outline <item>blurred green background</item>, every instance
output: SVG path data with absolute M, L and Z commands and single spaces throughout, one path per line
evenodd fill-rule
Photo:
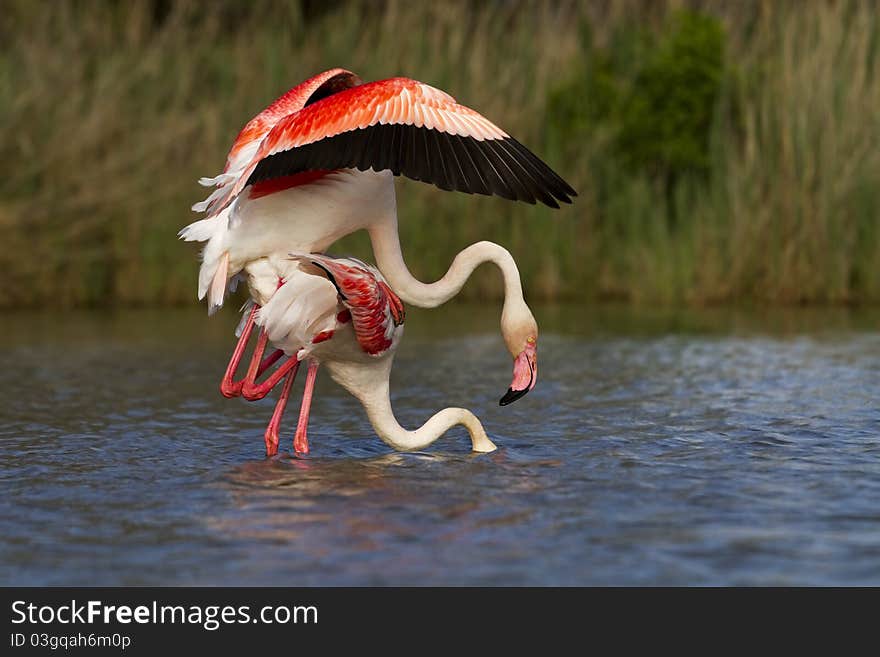
M 441 276 L 457 251 L 474 241 L 488 238 L 510 248 L 519 265 L 530 300 L 623 301 L 646 305 L 699 305 L 734 302 L 867 304 L 880 302 L 880 14 L 877 2 L 712 2 L 605 0 L 601 2 L 299 2 L 75 1 L 44 3 L 3 0 L 0 15 L 0 208 L 0 307 L 193 304 L 195 297 L 198 247 L 176 241 L 177 230 L 197 217 L 188 208 L 206 194 L 195 180 L 219 173 L 232 140 L 245 122 L 286 89 L 324 69 L 342 66 L 369 80 L 404 74 L 441 88 L 493 120 L 536 152 L 580 192 L 574 205 L 557 211 L 497 199 L 446 193 L 418 182 L 397 181 L 404 256 L 415 274 L 426 280 Z M 465 298 L 492 298 L 502 292 L 498 275 L 487 268 L 464 288 Z M 366 236 L 355 234 L 333 249 L 370 258 Z

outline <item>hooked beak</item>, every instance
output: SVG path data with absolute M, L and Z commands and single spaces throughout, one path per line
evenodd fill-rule
M 514 370 L 512 383 L 505 395 L 501 398 L 499 404 L 505 406 L 521 398 L 533 388 L 537 381 L 537 347 L 535 342 L 530 340 L 525 349 L 514 359 Z

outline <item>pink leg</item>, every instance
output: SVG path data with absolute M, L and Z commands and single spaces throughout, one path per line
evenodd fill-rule
M 268 356 L 261 361 L 259 368 L 256 374 L 257 378 L 262 375 L 265 371 L 281 358 L 285 354 L 281 349 L 276 349 Z
M 261 362 L 262 353 L 265 348 L 264 332 L 260 337 L 262 348 L 259 343 L 251 362 L 251 366 L 242 386 L 241 394 L 245 399 L 252 401 L 264 398 L 286 374 L 299 365 L 296 358 L 289 358 L 261 383 L 256 383 L 255 378 L 271 365 L 273 360 L 278 360 L 283 353 L 278 356 L 274 353 Z
M 253 329 L 255 316 L 260 307 L 255 304 L 252 309 L 250 314 L 243 329 L 220 385 L 220 390 L 222 395 L 228 398 L 236 397 L 242 394 L 243 381 L 234 381 L 233 378 L 242 358 Z
M 298 366 L 294 366 L 287 375 L 277 402 L 271 419 L 267 427 L 265 434 L 266 453 L 268 457 L 274 456 L 278 452 L 279 438 L 278 431 L 288 400 L 292 386 L 298 370 Z
M 317 361 L 310 360 L 308 365 L 307 378 L 305 384 L 300 414 L 294 441 L 294 451 L 298 453 L 307 454 L 309 451 L 307 436 L 307 431 L 310 409 L 314 388 L 316 378 L 319 365 Z
M 286 363 L 279 368 L 263 384 L 257 385 L 254 381 L 285 354 L 280 350 L 276 350 L 264 359 L 262 357 L 268 341 L 268 335 L 262 329 L 247 372 L 244 379 L 235 382 L 233 378 L 245 351 L 254 327 L 256 315 L 260 308 L 259 304 L 254 304 L 243 329 L 220 385 L 221 394 L 228 398 L 243 396 L 249 400 L 262 399 L 291 369 L 295 363 Z M 283 283 L 279 278 L 278 287 L 280 288 Z
M 244 398 L 250 401 L 261 399 L 268 393 L 268 389 L 264 395 L 255 394 L 255 381 L 259 367 L 262 363 L 262 359 L 268 342 L 268 335 L 264 329 L 260 329 L 259 336 L 250 361 L 248 369 L 242 383 L 241 393 Z

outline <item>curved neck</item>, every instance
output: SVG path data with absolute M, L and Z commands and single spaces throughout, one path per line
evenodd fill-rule
M 504 281 L 505 303 L 524 303 L 519 273 L 515 261 L 509 252 L 498 244 L 486 241 L 476 243 L 462 250 L 455 258 L 446 274 L 438 281 L 428 284 L 418 281 L 409 271 L 404 261 L 399 240 L 396 216 L 369 227 L 369 232 L 378 267 L 398 296 L 405 302 L 418 307 L 431 308 L 443 304 L 459 292 L 476 267 L 485 262 L 492 262 L 500 268 Z
M 406 451 L 422 449 L 434 442 L 453 426 L 460 425 L 464 426 L 470 435 L 473 450 L 477 452 L 489 452 L 496 449 L 477 418 L 468 410 L 460 408 L 446 408 L 436 413 L 417 429 L 411 431 L 404 428 L 397 422 L 390 404 L 389 387 L 387 381 L 383 384 L 372 388 L 361 400 L 374 429 L 381 439 L 395 449 Z
M 477 452 L 492 452 L 497 448 L 488 437 L 481 423 L 470 411 L 460 408 L 446 408 L 436 413 L 419 428 L 411 431 L 404 428 L 396 421 L 390 402 L 389 383 L 386 378 L 383 382 L 374 382 L 369 386 L 356 391 L 351 390 L 360 400 L 375 431 L 383 441 L 395 449 L 403 451 L 419 450 L 434 442 L 453 426 L 460 425 L 464 426 L 470 435 L 473 450 Z

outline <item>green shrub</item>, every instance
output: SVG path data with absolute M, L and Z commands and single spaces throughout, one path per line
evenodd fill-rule
M 626 166 L 633 172 L 643 171 L 673 182 L 687 172 L 706 173 L 709 169 L 709 141 L 713 118 L 722 83 L 724 34 L 721 24 L 716 18 L 691 11 L 681 11 L 673 15 L 670 28 L 648 52 L 646 60 L 637 72 L 629 90 L 620 106 L 620 124 L 616 147 Z
M 671 187 L 684 175 L 693 173 L 706 174 L 710 168 L 709 144 L 713 118 L 723 82 L 724 66 L 724 31 L 717 18 L 689 10 L 673 12 L 659 36 L 627 24 L 613 43 L 618 53 L 595 47 L 588 26 L 582 29 L 582 58 L 572 75 L 551 91 L 548 101 L 548 114 L 556 141 L 573 149 L 587 140 L 598 140 L 601 151 L 602 167 L 619 166 L 629 175 L 646 175 Z M 620 57 L 620 50 L 627 54 L 627 58 Z

